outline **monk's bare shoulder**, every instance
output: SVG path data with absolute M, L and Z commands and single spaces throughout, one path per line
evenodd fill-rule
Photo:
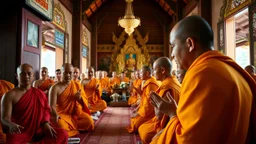
M 23 96 L 25 92 L 21 91 L 18 87 L 15 87 L 15 88 L 7 92 L 3 97 L 3 99 L 8 100 L 10 100 L 14 102 L 15 103 Z
M 90 80 L 91 79 L 83 79 L 81 82 L 82 85 L 86 85 Z

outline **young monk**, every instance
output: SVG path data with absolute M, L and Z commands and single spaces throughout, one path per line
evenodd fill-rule
M 56 79 L 55 83 L 56 83 L 62 80 L 61 75 L 61 71 L 62 70 L 58 69 L 55 71 Z
M 56 128 L 51 126 L 50 121 L 50 109 L 47 100 L 46 95 L 41 91 L 35 88 L 31 87 L 32 81 L 34 76 L 33 73 L 33 69 L 31 65 L 27 64 L 23 64 L 17 68 L 17 78 L 19 83 L 18 87 L 11 90 L 4 95 L 1 104 L 1 120 L 3 127 L 3 129 L 7 132 L 7 136 L 6 143 L 9 144 L 34 143 L 32 142 L 45 143 L 56 143 L 60 144 L 67 143 L 68 136 L 66 131 L 60 128 Z
M 166 57 L 161 57 L 154 62 L 153 67 L 153 73 L 156 79 L 157 80 L 161 81 L 161 84 L 157 90 L 156 93 L 160 96 L 166 99 L 165 95 L 168 91 L 172 96 L 178 104 L 179 99 L 180 87 L 180 86 L 179 82 L 178 82 L 176 77 L 171 75 L 172 65 L 170 59 Z M 167 123 L 169 119 L 169 117 L 160 112 L 158 109 L 155 109 L 155 114 L 156 116 L 144 123 L 140 126 L 138 131 L 141 139 L 144 144 L 150 143 L 153 136 L 164 128 Z
M 54 81 L 48 78 L 48 68 L 44 67 L 42 67 L 41 70 L 41 79 L 34 81 L 33 86 L 33 87 L 37 88 L 41 90 L 47 95 L 48 95 L 48 92 L 50 88 L 54 83 Z
M 72 80 L 73 74 L 74 69 L 72 65 L 68 63 L 65 63 L 62 67 L 62 81 L 58 82 L 58 83 L 51 87 L 49 95 L 50 97 L 50 101 L 49 101 L 51 108 L 52 120 L 56 125 L 56 123 L 63 128 L 68 132 L 69 137 L 79 134 L 79 131 L 90 131 L 94 129 L 94 122 L 90 116 L 90 112 L 88 108 L 88 102 L 86 98 L 85 99 L 85 94 L 82 85 L 79 83 L 75 82 Z
M 84 79 L 81 83 L 83 85 L 85 93 L 85 98 L 89 99 L 88 100 L 89 106 L 89 110 L 90 108 L 91 113 L 94 113 L 98 111 L 103 111 L 107 106 L 106 102 L 105 101 L 101 99 L 101 95 L 99 89 L 99 84 L 97 82 L 96 78 L 92 77 L 94 76 L 94 69 L 91 67 L 89 67 L 88 70 L 88 79 Z
M 213 49 L 213 31 L 207 22 L 199 16 L 191 16 L 184 19 L 174 26 L 170 35 L 170 42 L 173 47 L 172 56 L 180 66 L 187 70 L 186 75 L 181 86 L 180 99 L 177 108 L 177 105 L 169 93 L 167 95 L 168 101 L 164 100 L 155 93 L 150 94 L 153 105 L 171 118 L 170 120 L 160 135 L 155 137 L 151 143 L 156 144 L 162 143 L 175 144 L 219 144 L 223 143 L 228 144 L 240 144 L 255 143 L 256 134 L 255 103 L 255 95 L 256 85 L 253 79 L 239 66 L 230 58 Z
M 255 75 L 256 72 L 255 67 L 253 65 L 249 65 L 245 67 L 245 69 L 254 79 L 256 82 L 256 73 Z
M 139 70 L 135 72 L 135 79 L 132 84 L 133 85 L 132 88 L 131 92 L 131 96 L 128 101 L 128 105 L 136 105 L 137 102 L 139 97 L 140 97 L 137 93 L 135 89 L 133 87 L 139 88 L 140 90 L 142 82 L 142 81 L 140 77 L 140 72 Z
M 119 86 L 121 82 L 120 78 L 118 77 L 115 71 L 113 71 L 112 74 L 112 78 L 110 80 L 110 86 L 113 87 L 116 85 L 118 85 Z
M 80 75 L 80 71 L 78 67 L 74 67 L 73 80 L 76 82 L 80 83 L 79 77 Z
M 145 122 L 149 120 L 155 116 L 154 111 L 154 107 L 150 104 L 149 97 L 150 91 L 156 91 L 159 85 L 155 78 L 152 78 L 151 74 L 152 72 L 150 67 L 148 66 L 143 66 L 140 73 L 141 75 L 142 80 L 145 80 L 145 82 L 142 88 L 142 90 L 134 87 L 139 95 L 141 95 L 141 101 L 138 110 L 133 111 L 130 122 L 130 126 L 127 127 L 128 133 L 137 132 L 139 127 L 140 126 Z
M 13 84 L 9 82 L 4 80 L 0 80 L 0 100 L 1 100 L 3 95 L 10 90 L 14 88 L 14 84 Z M 0 123 L 0 144 L 3 143 L 7 142 L 6 141 L 6 136 L 2 130 L 2 126 Z
M 99 87 L 99 92 L 101 96 L 101 97 L 106 103 L 110 102 L 110 93 L 111 91 L 109 81 L 108 83 L 107 79 L 103 78 L 103 71 L 98 71 L 98 75 L 99 77 L 98 81 Z

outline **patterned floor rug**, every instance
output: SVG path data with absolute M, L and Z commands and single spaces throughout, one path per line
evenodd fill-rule
M 136 144 L 138 140 L 138 137 L 134 134 L 129 134 L 126 129 L 126 126 L 128 126 L 130 122 L 130 117 L 131 111 L 129 107 L 107 107 L 109 108 L 105 109 L 103 114 L 101 115 L 99 120 L 95 122 L 95 129 L 93 132 L 89 133 L 82 133 L 77 136 L 81 138 L 80 144 Z

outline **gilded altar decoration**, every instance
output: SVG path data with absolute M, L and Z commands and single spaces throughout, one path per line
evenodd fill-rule
M 251 4 L 251 0 L 227 0 L 224 17 L 227 17 L 240 10 L 246 6 L 249 6 L 247 5 Z
M 126 38 L 125 36 L 128 36 L 123 32 L 118 39 L 113 33 L 113 41 L 116 43 L 114 47 L 114 51 L 112 55 L 111 61 L 112 61 L 110 68 L 110 71 L 117 71 L 117 73 L 120 73 L 124 71 L 124 70 L 128 70 L 128 72 L 132 72 L 136 70 L 141 69 L 143 65 L 149 65 L 150 58 L 148 52 L 146 44 L 148 40 L 148 34 L 143 38 L 137 29 L 136 31 L 135 29 L 135 33 L 130 35 Z M 133 37 L 136 36 L 136 39 Z
M 87 28 L 83 27 L 82 37 L 82 41 L 83 45 L 88 46 L 88 39 L 86 29 Z
M 67 23 L 65 19 L 65 16 L 63 10 L 61 8 L 59 3 L 55 3 L 54 8 L 53 19 L 53 23 L 58 26 L 61 30 L 66 31 L 67 29 Z

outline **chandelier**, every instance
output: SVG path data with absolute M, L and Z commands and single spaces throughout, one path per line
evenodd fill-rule
M 126 33 L 129 35 L 131 35 L 134 31 L 134 29 L 140 25 L 140 19 L 139 17 L 135 17 L 133 13 L 132 4 L 133 0 L 125 0 L 126 2 L 126 8 L 125 15 L 124 17 L 120 17 L 118 21 L 118 25 L 119 25 L 123 28 L 124 28 Z

